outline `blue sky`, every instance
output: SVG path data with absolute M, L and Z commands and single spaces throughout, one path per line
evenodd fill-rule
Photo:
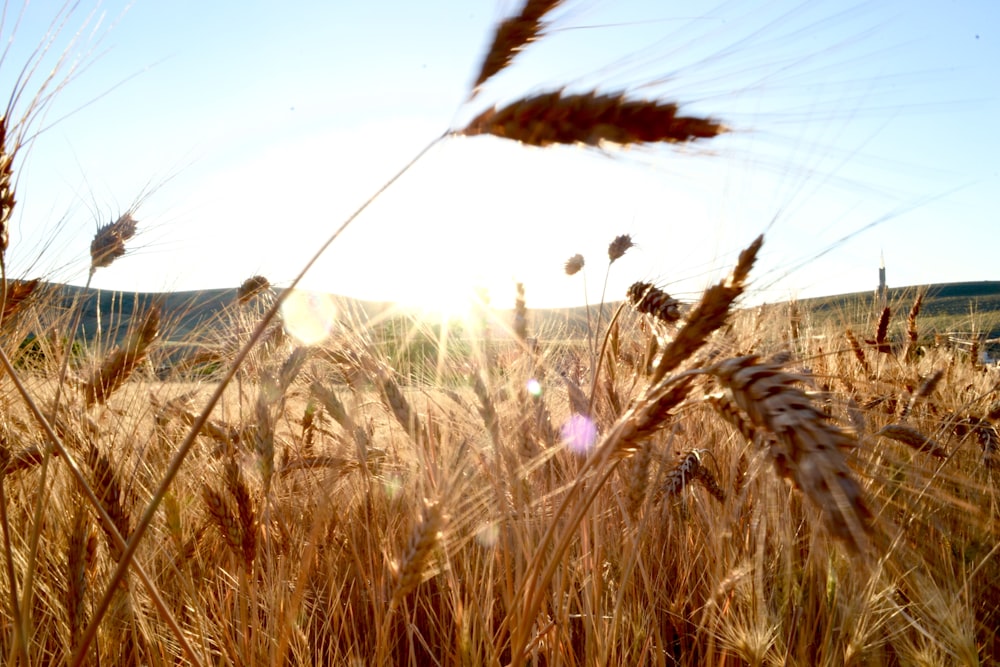
M 679 102 L 686 111 L 718 117 L 734 130 L 726 139 L 687 147 L 597 151 L 576 147 L 531 149 L 487 137 L 449 140 L 438 146 L 355 222 L 303 282 L 311 288 L 376 300 L 395 300 L 451 308 L 467 291 L 484 286 L 498 306 L 512 302 L 514 281 L 525 282 L 530 307 L 582 304 L 584 280 L 562 275 L 562 263 L 574 253 L 584 254 L 591 302 L 601 297 L 608 241 L 629 232 L 638 245 L 613 267 L 607 294 L 617 300 L 634 280 L 651 280 L 677 295 L 692 298 L 758 233 L 766 231 L 765 251 L 754 281 L 758 299 L 801 297 L 873 288 L 880 254 L 885 255 L 890 285 L 996 279 L 1000 94 L 1000 5 L 992 2 L 770 2 L 688 3 L 641 0 L 568 1 L 553 16 L 552 32 L 467 104 L 468 89 L 495 23 L 519 4 L 468 0 L 362 2 L 220 3 L 138 1 L 128 7 L 112 1 L 101 5 L 71 51 L 87 65 L 60 91 L 35 129 L 46 128 L 17 164 L 18 202 L 8 259 L 11 273 L 83 283 L 96 222 L 108 222 L 144 194 L 133 253 L 94 276 L 97 287 L 154 291 L 235 286 L 255 272 L 287 285 L 317 246 L 348 214 L 430 140 L 491 104 L 552 88 L 615 91 Z M 0 84 L 6 92 L 53 20 L 51 3 L 29 7 L 0 68 Z M 85 6 L 72 15 L 43 62 L 48 68 L 89 15 Z M 7 39 L 19 8 L 11 7 L 2 30 Z M 25 88 L 30 97 L 42 78 L 36 75 Z

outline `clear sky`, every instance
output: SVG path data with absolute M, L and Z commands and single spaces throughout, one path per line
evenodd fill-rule
M 16 164 L 19 197 L 8 258 L 10 273 L 83 283 L 87 276 L 89 242 L 97 222 L 108 222 L 143 196 L 133 253 L 95 275 L 96 287 L 147 291 L 232 287 L 256 272 L 284 285 L 344 218 L 429 141 L 492 104 L 549 89 L 627 91 L 631 96 L 677 101 L 685 111 L 717 117 L 734 130 L 725 138 L 694 146 L 596 150 L 579 147 L 532 149 L 488 137 L 449 140 L 439 145 L 353 224 L 303 283 L 310 288 L 364 298 L 446 306 L 472 288 L 486 288 L 497 306 L 512 303 L 515 281 L 525 282 L 529 307 L 577 305 L 584 301 L 584 280 L 562 274 L 564 260 L 581 252 L 592 303 L 600 298 L 610 240 L 628 232 L 638 245 L 612 267 L 608 299 L 619 299 L 632 281 L 650 280 L 679 296 L 693 298 L 758 233 L 766 231 L 765 251 L 753 282 L 759 298 L 782 299 L 874 288 L 880 254 L 884 254 L 890 286 L 1000 278 L 996 270 L 1000 193 L 1000 3 L 989 0 L 842 2 L 787 0 L 689 3 L 658 0 L 568 0 L 554 15 L 550 32 L 468 104 L 469 87 L 497 21 L 519 8 L 519 3 L 476 0 L 329 2 L 139 0 L 76 9 L 25 89 L 22 111 L 56 57 L 75 35 L 74 57 L 87 65 L 60 91 L 34 128 L 46 128 Z M 14 35 L 0 69 L 0 86 L 7 92 L 52 23 L 57 3 L 32 4 L 13 32 L 20 6 L 8 6 L 2 36 Z

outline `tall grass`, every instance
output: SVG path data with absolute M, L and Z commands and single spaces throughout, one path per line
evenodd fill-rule
M 384 325 L 356 318 L 338 322 L 324 343 L 302 346 L 283 329 L 281 305 L 291 292 L 252 277 L 208 334 L 187 341 L 199 350 L 183 365 L 160 350 L 173 324 L 154 306 L 116 346 L 74 352 L 78 304 L 63 310 L 33 282 L 4 279 L 0 358 L 4 369 L 0 429 L 0 520 L 3 554 L 0 643 L 10 664 L 471 664 L 838 665 L 975 664 L 1000 660 L 1000 566 L 997 486 L 997 378 L 959 348 L 933 345 L 920 323 L 920 294 L 904 326 L 894 328 L 888 307 L 859 320 L 813 324 L 795 308 L 750 311 L 740 307 L 765 238 L 747 239 L 729 274 L 688 305 L 640 279 L 606 325 L 599 315 L 582 345 L 556 344 L 531 326 L 530 287 L 520 286 L 508 337 L 473 331 L 469 341 L 447 347 L 444 335 L 426 335 L 434 353 L 399 362 L 407 341 L 386 347 Z M 709 141 L 726 127 L 718 120 L 680 116 L 678 103 L 612 94 L 550 91 L 488 111 L 436 141 L 481 133 L 532 145 Z M 475 80 L 475 92 L 545 32 L 545 17 L 559 2 L 528 2 L 520 13 L 501 23 Z M 123 257 L 139 219 L 98 227 L 91 273 Z M 14 206 L 10 162 L 0 161 L 0 206 Z M 618 236 L 608 250 L 612 264 L 633 242 Z M 37 343 L 29 357 L 21 344 L 32 331 Z M 874 322 L 872 339 L 853 332 Z M 17 140 L 5 141 L 5 156 L 17 153 Z M 566 273 L 583 268 L 576 255 Z

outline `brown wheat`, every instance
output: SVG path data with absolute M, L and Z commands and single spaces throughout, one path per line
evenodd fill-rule
M 727 129 L 713 119 L 679 116 L 677 104 L 654 101 L 630 100 L 622 95 L 592 93 L 572 94 L 557 91 L 520 99 L 504 107 L 486 110 L 455 134 L 472 136 L 488 134 L 530 145 L 543 147 L 555 144 L 583 144 L 593 146 L 605 144 L 627 145 L 649 143 L 680 143 L 715 137 Z

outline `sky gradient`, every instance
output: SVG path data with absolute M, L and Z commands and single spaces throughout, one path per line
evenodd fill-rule
M 157 3 L 141 0 L 130 6 L 105 2 L 87 22 L 89 7 L 76 10 L 25 87 L 28 98 L 72 37 L 79 36 L 70 56 L 87 65 L 55 97 L 33 129 L 44 129 L 16 164 L 18 201 L 8 255 L 10 274 L 85 282 L 89 243 L 96 223 L 109 221 L 141 199 L 134 251 L 94 277 L 101 288 L 152 291 L 229 287 L 258 272 L 280 286 L 293 278 L 318 244 L 429 141 L 495 103 L 561 87 L 675 101 L 687 112 L 713 116 L 734 130 L 728 137 L 690 146 L 600 150 L 575 147 L 532 149 L 488 137 L 448 140 L 437 146 L 352 225 L 303 282 L 309 288 L 362 298 L 451 308 L 474 288 L 485 287 L 496 305 L 510 305 L 516 280 L 525 283 L 529 308 L 583 304 L 584 277 L 562 275 L 563 261 L 583 253 L 590 302 L 599 300 L 607 264 L 606 246 L 617 234 L 631 233 L 637 245 L 611 269 L 607 298 L 620 299 L 629 283 L 648 279 L 680 297 L 693 298 L 757 233 L 766 232 L 765 250 L 752 284 L 758 299 L 776 300 L 874 288 L 880 254 L 884 253 L 890 285 L 996 279 L 1000 86 L 1000 5 L 992 2 L 756 2 L 705 3 L 696 16 L 688 3 L 632 0 L 567 2 L 554 14 L 549 33 L 469 103 L 469 89 L 495 23 L 520 5 L 471 0 L 360 2 Z M 0 83 L 7 92 L 54 20 L 51 7 L 31 6 L 20 21 L 0 69 Z M 21 8 L 9 6 L 2 31 L 7 41 Z

